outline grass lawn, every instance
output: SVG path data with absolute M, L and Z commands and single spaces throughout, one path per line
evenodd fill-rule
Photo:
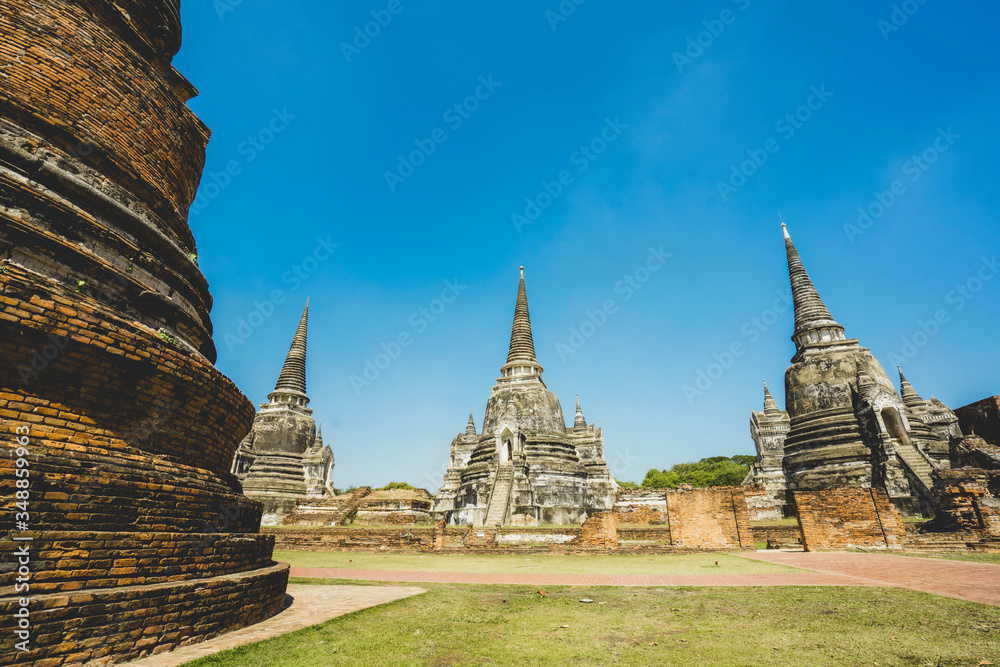
M 487 555 L 343 552 L 316 552 L 275 550 L 273 559 L 299 567 L 320 567 L 387 570 L 518 573 L 526 572 L 586 574 L 685 574 L 728 573 L 739 574 L 799 571 L 795 568 L 752 560 L 722 553 L 667 555 L 630 554 L 612 555 Z
M 1000 662 L 1000 608 L 900 589 L 882 588 L 669 588 L 547 587 L 543 598 L 533 587 L 511 586 L 420 584 L 428 593 L 347 615 L 287 635 L 226 651 L 188 664 L 195 665 L 310 667 L 314 665 L 428 666 L 491 665 L 713 665 L 732 666 L 785 665 L 799 667 L 842 665 L 921 666 L 967 666 Z M 298 580 L 294 583 L 357 583 L 331 580 Z
M 751 521 L 750 526 L 775 526 L 779 525 L 784 526 L 798 526 L 798 519 L 794 517 L 790 518 Z

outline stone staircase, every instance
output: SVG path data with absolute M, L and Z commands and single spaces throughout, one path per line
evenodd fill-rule
M 503 524 L 506 518 L 514 476 L 513 465 L 509 463 L 501 463 L 499 466 L 484 525 L 490 527 Z
M 913 446 L 905 445 L 894 440 L 895 450 L 899 457 L 914 477 L 916 477 L 924 487 L 923 492 L 930 496 L 933 485 L 931 474 L 933 470 L 932 466 Z

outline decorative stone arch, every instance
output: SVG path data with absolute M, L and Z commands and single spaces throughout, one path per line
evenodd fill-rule
M 867 399 L 881 434 L 885 434 L 906 444 L 911 444 L 909 433 L 911 429 L 905 407 L 897 397 L 886 392 L 879 392 Z
M 500 463 L 512 463 L 513 459 L 515 443 L 519 440 L 515 429 L 513 430 L 509 427 L 505 426 L 500 432 L 497 439 L 497 449 Z

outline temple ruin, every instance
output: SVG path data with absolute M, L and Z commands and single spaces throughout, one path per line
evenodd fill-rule
M 444 483 L 434 500 L 433 511 L 451 524 L 469 524 L 475 526 L 557 524 L 580 524 L 593 514 L 609 511 L 614 505 L 617 487 L 603 457 L 603 437 L 601 429 L 585 421 L 578 399 L 573 427 L 566 427 L 559 399 L 546 387 L 542 377 L 543 368 L 536 360 L 522 266 L 507 361 L 502 367 L 487 404 L 482 433 L 477 433 L 471 413 L 465 432 L 453 439 L 450 450 L 450 465 L 444 477 Z
M 261 504 L 244 496 L 229 467 L 238 442 L 250 429 L 254 408 L 236 386 L 216 369 L 208 285 L 197 264 L 197 248 L 186 218 L 201 177 L 209 131 L 185 104 L 197 92 L 170 64 L 182 40 L 178 0 L 40 3 L 11 0 L 0 9 L 0 300 L 0 484 L 5 551 L 26 550 L 30 578 L 15 591 L 15 569 L 0 571 L 0 654 L 35 664 L 109 663 L 125 660 L 258 622 L 283 608 L 289 567 L 272 561 L 273 537 L 259 534 Z M 20 599 L 30 595 L 30 627 L 16 627 Z
M 261 405 L 250 431 L 240 444 L 232 463 L 232 471 L 240 481 L 246 494 L 263 504 L 262 525 L 276 525 L 292 513 L 299 501 L 333 497 L 331 474 L 335 462 L 332 450 L 323 444 L 322 435 L 313 418 L 306 392 L 306 366 L 308 311 L 308 300 L 274 390 L 268 396 L 268 402 Z
M 788 515 L 788 510 L 786 494 L 787 482 L 784 471 L 784 445 L 790 425 L 788 412 L 779 409 L 765 383 L 764 388 L 764 410 L 751 412 L 750 425 L 751 434 L 756 450 L 756 461 L 751 465 L 743 485 L 759 485 L 765 490 L 763 507 L 755 508 L 754 519 L 781 519 Z
M 949 467 L 949 439 L 961 435 L 956 415 L 937 399 L 923 400 L 900 372 L 901 389 L 898 393 L 876 358 L 855 339 L 846 339 L 843 326 L 836 322 L 820 298 L 805 269 L 786 228 L 782 222 L 794 308 L 794 329 L 792 337 L 796 350 L 785 376 L 786 412 L 769 406 L 765 397 L 765 412 L 753 414 L 752 425 L 759 457 L 747 482 L 765 484 L 778 507 L 783 501 L 776 463 L 780 457 L 785 481 L 785 490 L 812 491 L 842 487 L 874 487 L 885 489 L 891 502 L 906 516 L 930 516 L 934 506 L 932 471 Z M 775 444 L 783 439 L 783 448 L 779 455 Z

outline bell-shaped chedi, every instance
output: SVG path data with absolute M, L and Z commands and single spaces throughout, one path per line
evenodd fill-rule
M 433 510 L 450 523 L 492 526 L 498 524 L 581 523 L 592 513 L 612 509 L 617 488 L 603 457 L 603 436 L 600 429 L 586 423 L 578 400 L 575 424 L 567 428 L 558 398 L 546 388 L 535 353 L 522 266 L 518 288 L 508 354 L 487 404 L 481 433 L 477 434 L 471 414 L 465 433 L 457 435 L 451 445 L 449 466 L 442 487 L 435 498 Z
M 13 0 L 0 7 L 0 356 L 0 500 L 6 553 L 25 547 L 30 553 L 30 639 L 20 653 L 12 626 L 23 590 L 15 596 L 15 571 L 0 572 L 0 653 L 38 664 L 124 660 L 200 636 L 208 636 L 264 619 L 282 607 L 288 568 L 271 561 L 273 538 L 258 535 L 261 504 L 246 497 L 228 469 L 238 442 L 250 429 L 254 407 L 216 368 L 207 281 L 200 272 L 187 214 L 199 184 L 209 132 L 185 104 L 196 91 L 170 64 L 180 44 L 180 18 L 177 0 L 23 2 Z
M 242 483 L 245 494 L 263 503 L 263 525 L 276 525 L 293 512 L 298 501 L 332 496 L 331 477 L 334 459 L 331 449 L 324 445 L 313 418 L 306 392 L 306 363 L 308 316 L 308 299 L 274 390 L 268 396 L 268 402 L 261 405 L 250 432 L 242 442 L 233 463 L 233 471 Z
M 788 426 L 783 445 L 783 465 L 788 490 L 815 490 L 846 486 L 886 488 L 893 503 L 907 515 L 928 515 L 933 506 L 931 471 L 946 464 L 948 436 L 957 431 L 957 420 L 944 404 L 923 402 L 904 381 L 902 397 L 874 356 L 855 339 L 845 338 L 844 329 L 831 315 L 810 278 L 786 228 L 782 222 L 790 284 L 794 303 L 794 326 L 792 337 L 796 350 L 784 377 Z M 780 423 L 765 409 L 756 422 L 763 437 L 766 426 Z M 758 447 L 758 466 L 768 466 L 767 447 Z

